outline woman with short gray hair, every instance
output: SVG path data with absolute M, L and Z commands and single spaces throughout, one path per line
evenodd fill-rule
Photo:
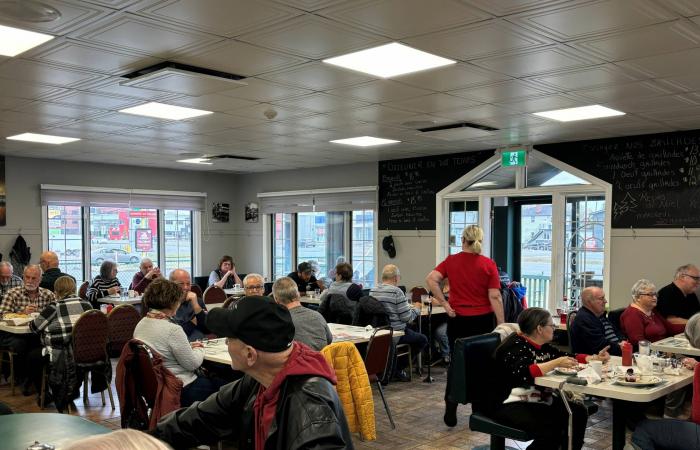
M 86 293 L 87 299 L 95 309 L 99 309 L 100 307 L 98 299 L 106 297 L 110 295 L 119 294 L 121 291 L 121 287 L 120 282 L 117 276 L 118 271 L 116 262 L 105 260 L 101 265 L 100 270 L 100 274 L 95 277 L 88 288 Z
M 639 341 L 644 340 L 652 342 L 683 332 L 685 326 L 682 324 L 673 324 L 669 322 L 656 311 L 657 297 L 657 293 L 656 286 L 649 280 L 645 279 L 641 279 L 633 284 L 631 291 L 632 295 L 632 301 L 630 305 L 622 314 L 620 318 L 621 329 L 635 348 L 638 348 Z

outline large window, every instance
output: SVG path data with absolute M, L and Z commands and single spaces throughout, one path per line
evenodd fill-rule
M 168 273 L 177 268 L 186 270 L 193 275 L 193 241 L 192 237 L 193 221 L 193 212 L 186 210 L 174 210 L 166 209 L 163 214 L 164 218 L 164 244 L 165 256 L 164 273 Z
M 82 207 L 53 205 L 48 207 L 47 212 L 47 224 L 49 248 L 57 254 L 61 263 L 61 268 L 64 272 L 73 276 L 78 280 L 82 280 L 84 276 L 83 263 L 83 242 Z
M 449 254 L 454 254 L 458 253 L 462 250 L 461 243 L 461 238 L 463 230 L 466 226 L 478 224 L 478 201 L 454 201 L 449 203 Z
M 314 266 L 317 278 L 325 280 L 327 286 L 335 278 L 335 267 L 338 262 L 349 262 L 353 267 L 353 281 L 366 287 L 373 287 L 375 275 L 374 242 L 374 210 L 358 210 L 343 212 L 307 212 L 271 214 L 272 232 L 272 275 L 274 279 L 288 275 L 300 262 L 307 261 Z

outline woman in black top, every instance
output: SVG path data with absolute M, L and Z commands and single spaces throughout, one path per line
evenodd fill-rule
M 501 367 L 500 372 L 502 378 L 501 389 L 493 406 L 492 417 L 499 422 L 529 432 L 535 439 L 527 449 L 550 449 L 567 448 L 568 413 L 561 399 L 556 396 L 548 389 L 535 386 L 535 378 L 543 375 L 557 368 L 572 368 L 581 363 L 597 360 L 607 361 L 609 357 L 606 347 L 597 355 L 574 355 L 565 353 L 550 345 L 556 327 L 549 312 L 541 308 L 528 308 L 519 315 L 518 322 L 521 332 L 513 334 L 506 338 L 496 351 L 496 359 Z M 587 411 L 582 405 L 571 403 L 573 415 L 573 449 L 581 449 L 587 420 Z

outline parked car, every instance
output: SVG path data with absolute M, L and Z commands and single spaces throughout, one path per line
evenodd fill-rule
M 104 248 L 102 249 L 98 249 L 91 251 L 91 261 L 93 265 L 101 265 L 103 261 L 110 260 L 119 263 L 140 263 L 141 257 L 138 253 L 128 252 L 121 249 L 109 248 Z

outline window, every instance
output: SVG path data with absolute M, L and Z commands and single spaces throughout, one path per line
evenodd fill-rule
M 454 201 L 449 203 L 449 254 L 454 254 L 458 253 L 462 250 L 461 243 L 461 238 L 463 230 L 466 226 L 471 225 L 478 224 L 478 201 Z
M 285 213 L 273 214 L 273 253 L 272 276 L 274 280 L 284 276 L 293 271 L 292 240 L 292 220 L 293 214 Z
M 61 263 L 60 267 L 62 271 L 71 275 L 77 280 L 83 280 L 83 244 L 82 207 L 53 205 L 48 208 L 47 212 L 48 248 L 57 254 Z
M 373 287 L 375 275 L 374 246 L 374 210 L 363 210 L 361 211 L 352 211 L 352 265 L 354 270 L 353 281 L 363 285 L 363 287 Z
M 193 275 L 193 250 L 192 227 L 193 229 L 192 211 L 182 210 L 169 210 L 164 210 L 164 244 L 165 256 L 164 273 L 168 274 L 173 270 L 177 268 L 186 270 Z

